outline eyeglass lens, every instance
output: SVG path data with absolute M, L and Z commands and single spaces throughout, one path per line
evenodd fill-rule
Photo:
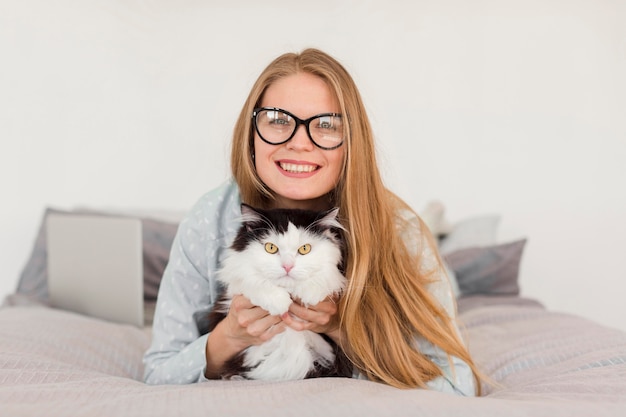
M 294 136 L 296 130 L 301 123 L 305 125 L 310 139 L 319 147 L 325 149 L 333 149 L 341 145 L 343 138 L 343 126 L 342 117 L 338 115 L 323 114 L 304 121 L 300 120 L 299 122 L 289 113 L 276 109 L 261 109 L 256 113 L 255 122 L 257 130 L 262 139 L 271 144 L 280 144 L 286 142 Z

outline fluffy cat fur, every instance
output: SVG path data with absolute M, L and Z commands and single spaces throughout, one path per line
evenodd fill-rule
M 212 328 L 226 316 L 232 297 L 237 294 L 244 294 L 253 304 L 263 308 L 273 315 L 280 315 L 286 312 L 294 299 L 299 299 L 303 305 L 315 305 L 329 296 L 340 294 L 346 286 L 346 280 L 342 272 L 343 246 L 341 235 L 342 227 L 337 219 L 338 209 L 323 212 L 289 209 L 260 210 L 242 203 L 242 225 L 227 252 L 217 278 L 224 284 L 225 290 L 208 318 Z M 271 380 L 294 380 L 313 377 L 330 376 L 350 376 L 351 371 L 346 358 L 330 338 L 310 331 L 298 331 L 288 328 L 262 345 L 251 346 L 227 363 L 221 376 L 225 378 L 243 377 L 248 379 Z

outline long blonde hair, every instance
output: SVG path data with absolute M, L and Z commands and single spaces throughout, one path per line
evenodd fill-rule
M 465 346 L 458 336 L 453 321 L 428 291 L 427 285 L 435 279 L 436 268 L 429 272 L 423 272 L 419 255 L 412 254 L 399 234 L 402 227 L 413 227 L 413 233 L 426 237 L 426 242 L 434 246 L 432 238 L 424 224 L 415 225 L 408 222 L 399 228 L 399 212 L 412 209 L 384 186 L 376 161 L 374 139 L 361 97 L 352 78 L 341 64 L 327 54 L 315 49 L 307 49 L 298 54 L 288 52 L 274 60 L 261 74 L 252 88 L 235 125 L 231 156 L 231 169 L 240 189 L 242 202 L 262 207 L 267 206 L 274 196 L 258 176 L 254 167 L 253 152 L 252 112 L 261 102 L 264 92 L 276 80 L 301 72 L 313 74 L 324 80 L 336 97 L 343 115 L 347 119 L 345 137 L 344 165 L 338 184 L 330 197 L 340 209 L 340 217 L 347 232 L 347 244 L 346 275 L 349 283 L 339 305 L 340 325 L 346 341 L 344 349 L 353 364 L 370 379 L 401 388 L 425 387 L 428 381 L 443 374 L 441 369 L 419 351 L 414 341 L 417 334 L 449 354 L 460 358 L 472 368 L 475 376 L 479 374 Z

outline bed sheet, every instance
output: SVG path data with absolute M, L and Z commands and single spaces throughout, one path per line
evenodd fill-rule
M 485 397 L 466 398 L 422 390 L 402 390 L 369 381 L 334 378 L 316 379 L 292 382 L 218 381 L 182 386 L 149 386 L 141 383 L 142 369 L 141 359 L 150 339 L 149 329 L 111 323 L 45 307 L 7 307 L 0 310 L 0 416 L 62 415 L 67 416 L 198 416 L 217 415 L 240 416 L 373 416 L 378 415 L 463 416 L 622 416 L 626 415 L 626 333 L 601 326 L 579 317 L 551 312 L 538 305 L 510 305 L 496 304 L 466 309 L 460 316 L 471 351 L 482 370 L 498 385 L 485 386 Z

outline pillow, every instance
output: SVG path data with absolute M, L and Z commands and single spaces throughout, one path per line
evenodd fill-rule
M 445 206 L 439 201 L 434 200 L 428 203 L 424 209 L 419 212 L 419 215 L 424 222 L 428 227 L 433 236 L 438 239 L 449 234 L 452 230 L 452 227 L 446 218 L 445 213 Z
M 444 255 L 444 261 L 453 272 L 459 289 L 460 296 L 475 295 L 519 295 L 518 275 L 521 258 L 527 239 L 522 239 L 510 243 L 479 247 L 460 249 Z
M 486 246 L 495 244 L 500 220 L 500 216 L 496 215 L 484 215 L 470 218 L 454 224 L 449 233 L 439 241 L 439 251 L 444 255 L 460 249 L 479 246 Z
M 157 220 L 152 218 L 142 217 L 142 233 L 144 288 L 144 300 L 155 302 L 163 272 L 168 261 L 171 247 L 178 226 L 175 222 Z M 124 215 L 85 210 L 67 211 L 47 208 L 42 219 L 34 246 L 29 259 L 24 267 L 20 276 L 16 292 L 44 302 L 48 300 L 47 269 L 47 255 L 46 226 L 47 216 L 52 213 L 63 214 L 80 214 L 99 215 L 113 217 L 124 217 Z

